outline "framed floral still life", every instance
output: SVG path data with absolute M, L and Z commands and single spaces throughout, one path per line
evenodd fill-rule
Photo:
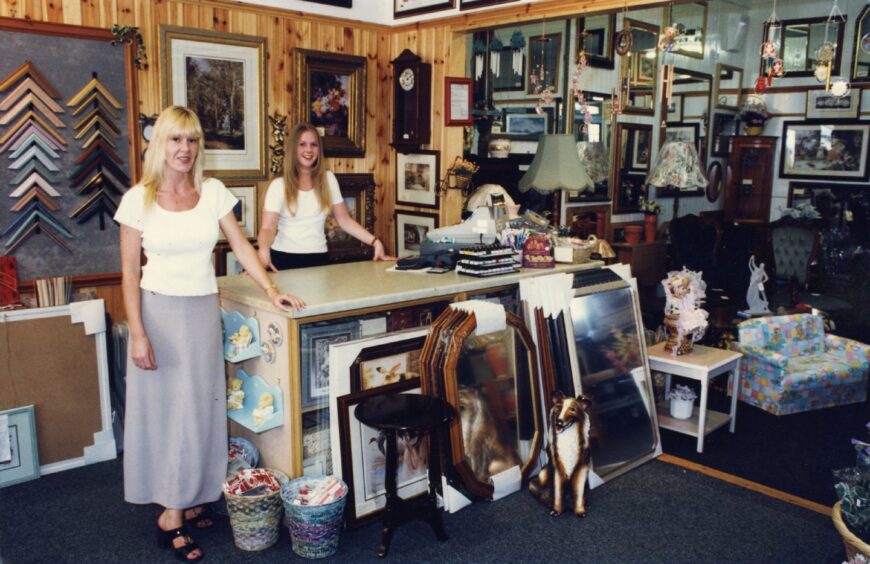
M 311 122 L 318 130 L 323 138 L 323 154 L 327 157 L 363 157 L 365 153 L 365 123 L 366 57 L 302 49 L 294 49 L 294 73 L 295 83 L 298 87 L 294 112 L 294 122 Z
M 780 160 L 780 176 L 788 178 L 820 178 L 842 180 L 868 180 L 867 156 L 870 139 L 870 123 L 847 121 L 842 122 L 811 123 L 803 122 L 784 122 L 782 136 L 782 152 Z
M 375 188 L 374 175 L 367 173 L 341 173 L 336 175 L 345 204 L 351 217 L 370 232 L 374 232 L 374 196 Z M 372 247 L 362 243 L 342 230 L 331 213 L 325 224 L 326 236 L 330 260 L 334 262 L 344 262 L 372 258 Z
M 164 106 L 173 105 L 186 106 L 193 110 L 201 120 L 205 138 L 205 170 L 222 178 L 244 177 L 249 178 L 264 178 L 266 173 L 265 145 L 266 141 L 265 80 L 266 38 L 198 30 L 162 25 L 160 29 L 161 77 Z
M 248 239 L 253 239 L 257 237 L 257 222 L 259 212 L 257 202 L 257 189 L 256 185 L 239 183 L 227 183 L 228 190 L 236 196 L 239 200 L 233 209 L 234 216 L 243 232 Z M 225 234 L 220 230 L 219 240 L 224 241 L 226 240 Z
M 439 180 L 440 152 L 434 151 L 421 150 L 414 153 L 396 153 L 396 177 L 397 181 L 396 200 L 397 205 L 406 205 L 429 208 L 439 208 Z
M 38 478 L 40 474 L 34 405 L 0 411 L 0 488 Z
M 300 330 L 302 376 L 301 381 L 301 401 L 303 411 L 322 408 L 327 406 L 329 398 L 329 349 L 331 345 L 350 342 L 359 337 L 359 325 L 357 321 L 322 322 L 303 325 Z

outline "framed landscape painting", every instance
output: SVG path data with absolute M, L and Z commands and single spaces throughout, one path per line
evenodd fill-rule
M 162 25 L 160 29 L 161 74 L 164 106 L 175 105 L 190 107 L 200 119 L 205 135 L 205 170 L 222 178 L 242 177 L 249 178 L 264 178 L 266 169 L 265 147 L 266 143 L 265 80 L 266 38 L 198 30 Z
M 780 162 L 780 176 L 788 178 L 821 178 L 841 180 L 868 180 L 867 156 L 870 133 L 870 123 L 845 121 L 843 122 L 810 123 L 804 122 L 783 122 L 782 151 Z

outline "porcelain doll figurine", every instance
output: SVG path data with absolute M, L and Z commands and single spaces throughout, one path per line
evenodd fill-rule
M 242 380 L 236 377 L 229 379 L 227 393 L 227 410 L 235 410 L 242 409 L 245 395 L 245 393 L 242 389 Z
M 252 413 L 252 419 L 255 427 L 261 427 L 274 413 L 274 408 L 273 404 L 274 400 L 271 394 L 267 392 L 263 392 L 260 396 L 257 409 L 256 407 Z

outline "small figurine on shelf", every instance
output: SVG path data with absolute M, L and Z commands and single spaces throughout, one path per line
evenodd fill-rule
M 252 420 L 255 427 L 261 427 L 274 413 L 274 400 L 271 394 L 267 392 L 263 392 L 259 398 L 258 407 L 253 410 L 252 415 Z
M 230 341 L 235 347 L 235 355 L 239 354 L 247 348 L 251 343 L 253 339 L 253 335 L 250 329 L 247 325 L 243 324 L 236 333 L 230 336 Z
M 742 312 L 745 316 L 760 315 L 764 315 L 770 313 L 764 287 L 764 284 L 768 279 L 763 263 L 756 265 L 755 260 L 755 255 L 752 255 L 749 260 L 750 280 L 747 291 L 746 298 L 749 309 Z
M 228 381 L 227 400 L 227 410 L 235 410 L 242 409 L 245 395 L 245 393 L 242 389 L 242 385 L 243 383 L 241 379 L 234 377 Z

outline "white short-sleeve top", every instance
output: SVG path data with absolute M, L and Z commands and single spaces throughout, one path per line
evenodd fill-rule
M 143 289 L 166 295 L 179 296 L 196 296 L 217 293 L 217 283 L 211 258 L 220 230 L 218 221 L 234 208 L 238 200 L 218 179 L 210 178 L 203 182 L 199 202 L 190 210 L 175 212 L 163 209 L 155 202 L 146 209 L 144 204 L 145 190 L 144 185 L 136 185 L 126 192 L 114 216 L 114 220 L 142 232 L 142 245 L 147 261 L 143 267 L 140 285 Z
M 291 215 L 285 201 L 285 186 L 284 179 L 279 177 L 273 180 L 268 187 L 264 201 L 263 211 L 279 213 L 279 220 L 277 234 L 271 246 L 274 250 L 289 253 L 318 253 L 327 252 L 327 243 L 324 230 L 328 210 L 322 210 L 314 190 L 305 191 L 299 190 L 296 215 Z M 337 179 L 331 171 L 325 173 L 332 206 L 343 201 Z

